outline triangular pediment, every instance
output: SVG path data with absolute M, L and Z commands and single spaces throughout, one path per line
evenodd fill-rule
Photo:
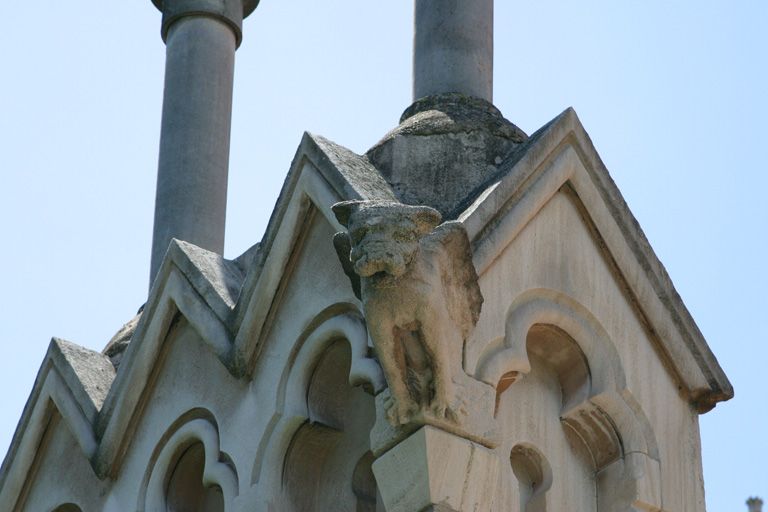
M 558 193 L 565 190 L 576 205 L 596 244 L 613 268 L 613 272 L 655 343 L 660 355 L 671 368 L 690 400 L 701 413 L 710 410 L 716 403 L 733 397 L 732 387 L 676 290 L 669 276 L 653 250 L 605 167 L 574 111 L 570 108 L 533 135 L 505 160 L 500 177 L 477 194 L 473 202 L 459 217 L 466 227 L 472 243 L 477 271 L 481 273 L 498 258 L 505 248 Z
M 35 469 L 43 441 L 51 428 L 68 428 L 86 458 L 92 457 L 98 446 L 93 427 L 103 403 L 115 377 L 115 371 L 110 361 L 106 356 L 54 337 L 51 342 L 40 369 L 0 472 L 0 510 L 11 510 Z

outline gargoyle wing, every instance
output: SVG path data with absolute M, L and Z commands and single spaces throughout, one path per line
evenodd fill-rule
M 438 226 L 428 235 L 422 239 L 422 243 L 440 254 L 441 270 L 444 291 L 448 307 L 454 321 L 461 330 L 465 340 L 471 333 L 479 318 L 482 306 L 483 299 L 478 282 L 478 277 L 472 259 L 472 254 L 469 240 L 464 227 L 460 222 L 450 221 Z
M 353 291 L 356 297 L 361 300 L 361 291 L 360 276 L 355 272 L 353 264 L 350 258 L 351 248 L 351 241 L 349 235 L 345 232 L 337 232 L 333 238 L 333 243 L 343 270 L 348 277 L 350 279 Z

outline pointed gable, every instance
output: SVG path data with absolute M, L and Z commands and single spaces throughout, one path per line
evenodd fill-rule
M 92 426 L 98 415 L 115 376 L 115 371 L 109 359 L 103 355 L 60 339 L 53 338 L 45 356 L 0 472 L 0 510 L 13 507 L 35 471 L 35 465 L 39 458 L 43 440 L 52 428 L 67 428 L 87 459 L 97 450 L 97 442 Z M 52 421 L 60 417 L 62 422 Z
M 508 156 L 497 179 L 476 195 L 471 204 L 459 217 L 467 229 L 474 248 L 474 259 L 478 272 L 482 274 L 556 194 L 564 190 L 570 194 L 595 242 L 599 246 L 625 293 L 666 364 L 672 369 L 688 397 L 699 412 L 706 412 L 717 403 L 733 396 L 732 387 L 676 290 L 669 276 L 653 250 L 605 167 L 574 111 L 569 109 L 534 134 L 523 144 Z

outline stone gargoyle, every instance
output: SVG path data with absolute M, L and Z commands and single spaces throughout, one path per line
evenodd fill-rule
M 409 423 L 419 413 L 454 422 L 466 412 L 459 386 L 466 375 L 463 371 L 463 346 L 477 322 L 483 302 L 466 232 L 460 222 L 441 222 L 441 214 L 433 208 L 385 201 L 345 201 L 332 206 L 336 217 L 349 232 L 335 234 L 334 244 L 345 272 L 350 278 L 356 294 L 362 300 L 368 330 L 390 389 L 391 399 L 385 406 L 388 420 L 395 426 Z

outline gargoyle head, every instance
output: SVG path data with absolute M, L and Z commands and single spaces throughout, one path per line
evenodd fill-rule
M 382 272 L 398 277 L 404 274 L 417 252 L 420 238 L 432 231 L 441 221 L 441 215 L 437 210 L 424 206 L 412 206 L 390 201 L 345 201 L 334 205 L 332 209 L 339 222 L 348 229 L 352 247 L 350 258 L 356 273 L 362 277 L 369 277 L 377 273 Z

